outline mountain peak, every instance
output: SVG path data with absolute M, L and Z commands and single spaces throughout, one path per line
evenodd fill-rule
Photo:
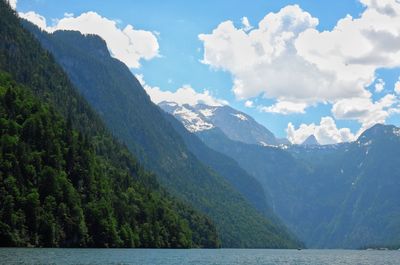
M 199 132 L 217 127 L 229 138 L 232 140 L 247 143 L 268 146 L 278 146 L 283 140 L 275 138 L 274 134 L 266 128 L 257 122 L 250 116 L 227 105 L 217 106 L 212 106 L 202 103 L 197 104 L 195 105 L 179 104 L 171 102 L 162 102 L 157 104 L 165 111 L 173 115 L 184 124 L 187 129 L 192 132 Z
M 397 127 L 393 125 L 377 124 L 366 130 L 359 136 L 358 141 L 361 141 L 370 140 L 374 138 L 378 138 L 386 136 L 394 135 L 395 136 L 400 136 L 400 128 Z
M 188 104 L 179 104 L 175 102 L 166 101 L 162 101 L 157 105 L 166 112 L 171 114 L 176 117 L 180 121 L 181 121 L 185 128 L 189 131 L 193 133 L 214 128 L 214 125 L 210 122 L 208 118 L 213 115 L 213 108 L 211 107 L 207 108 L 202 105 L 197 105 L 193 106 Z
M 100 36 L 93 34 L 82 34 L 81 32 L 74 30 L 58 30 L 53 33 L 54 38 L 60 42 L 60 44 L 65 44 L 66 40 L 79 43 L 80 49 L 83 50 L 89 54 L 94 54 L 94 55 L 107 57 L 111 56 L 106 43 Z
M 308 146 L 313 146 L 320 145 L 315 136 L 314 135 L 310 135 L 301 145 Z

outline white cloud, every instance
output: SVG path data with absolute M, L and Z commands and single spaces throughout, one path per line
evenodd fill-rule
M 241 22 L 243 26 L 243 30 L 246 31 L 248 31 L 252 29 L 254 27 L 252 26 L 251 25 L 247 17 L 243 16 L 245 17 L 242 17 Z
M 384 8 L 387 12 L 382 12 L 382 6 L 378 6 L 376 1 L 363 1 L 366 5 L 366 10 L 362 13 L 360 18 L 354 18 L 349 15 L 339 21 L 332 31 L 328 31 L 320 32 L 315 29 L 309 29 L 300 34 L 295 43 L 298 54 L 317 67 L 323 73 L 335 73 L 334 83 L 331 84 L 331 89 L 349 92 L 351 87 L 356 88 L 360 93 L 370 84 L 375 80 L 375 73 L 378 68 L 390 68 L 400 65 L 400 46 L 396 44 L 400 42 L 400 4 L 393 0 L 386 2 L 388 8 Z M 355 97 L 349 93 L 342 98 Z M 388 11 L 390 8 L 393 12 Z
M 386 119 L 391 115 L 389 114 L 396 112 L 393 106 L 398 103 L 398 99 L 392 94 L 387 94 L 379 100 L 373 103 L 370 99 L 362 98 L 358 98 L 344 99 L 337 102 L 333 105 L 332 110 L 333 115 L 337 119 L 357 120 L 362 126 L 358 134 L 372 126 L 377 123 L 384 123 Z
M 142 74 L 135 74 L 136 79 L 137 79 L 142 86 L 145 86 L 146 84 L 145 80 L 144 79 L 144 75 Z
M 250 100 L 246 100 L 244 104 L 246 106 L 244 107 L 250 108 L 254 107 L 254 102 Z
M 393 7 L 393 1 L 391 0 L 378 0 L 380 1 L 374 0 L 360 0 L 360 2 L 364 5 L 368 7 L 368 6 L 375 9 L 378 12 L 385 15 L 391 16 L 395 16 L 397 13 L 395 9 Z M 398 2 L 398 0 L 396 0 L 394 1 Z
M 28 11 L 30 12 L 22 13 L 20 11 L 19 16 L 24 19 L 25 19 L 38 26 L 40 29 L 45 30 L 47 31 L 48 27 L 47 26 L 46 18 L 32 11 Z
M 234 26 L 231 21 L 222 22 L 209 34 L 200 34 L 199 38 L 204 44 L 204 53 L 202 62 L 216 69 L 220 69 L 230 72 L 233 77 L 233 91 L 238 99 L 245 99 L 263 94 L 265 97 L 278 99 L 282 101 L 303 102 L 314 102 L 331 98 L 338 97 L 337 92 L 325 88 L 334 76 L 330 75 L 322 75 L 315 65 L 311 64 L 298 55 L 294 43 L 298 36 L 307 29 L 316 27 L 319 21 L 296 5 L 283 7 L 278 13 L 270 13 L 265 16 L 254 29 L 248 32 Z
M 64 17 L 69 18 L 74 17 L 74 14 L 72 13 L 65 12 L 64 15 Z
M 299 103 L 288 101 L 282 101 L 278 100 L 278 102 L 273 105 L 267 107 L 263 106 L 259 108 L 261 112 L 275 113 L 284 114 L 285 115 L 297 113 L 305 113 L 305 109 L 308 105 L 304 103 Z
M 322 117 L 319 126 L 313 123 L 308 125 L 306 124 L 301 124 L 297 130 L 290 122 L 286 130 L 288 140 L 294 144 L 300 144 L 304 142 L 310 135 L 314 135 L 320 144 L 333 144 L 343 142 L 354 141 L 355 137 L 348 128 L 337 128 L 335 121 L 332 117 Z
M 17 4 L 17 0 L 8 0 L 8 2 L 10 5 L 12 9 L 16 10 Z
M 149 31 L 134 29 L 133 25 L 128 25 L 124 28 L 120 29 L 117 22 L 101 16 L 95 12 L 90 12 L 83 13 L 76 17 L 71 16 L 71 14 L 66 14 L 64 18 L 57 20 L 53 26 L 48 26 L 44 17 L 34 12 L 19 13 L 20 17 L 24 18 L 39 26 L 40 28 L 49 32 L 53 32 L 57 30 L 77 30 L 84 34 L 94 34 L 98 35 L 105 40 L 112 56 L 122 61 L 130 68 L 139 68 L 141 59 L 149 60 L 155 57 L 159 56 L 159 46 L 156 35 Z
M 384 80 L 380 79 L 377 79 L 375 85 L 375 92 L 379 93 L 383 91 L 385 86 L 385 84 Z
M 394 86 L 394 90 L 396 94 L 400 95 L 400 76 L 397 82 L 396 82 Z
M 157 104 L 164 101 L 177 103 L 181 105 L 188 104 L 193 106 L 197 104 L 202 103 L 212 106 L 218 106 L 227 105 L 228 103 L 227 101 L 214 98 L 209 91 L 210 90 L 205 90 L 201 93 L 197 92 L 189 85 L 185 85 L 178 89 L 174 92 L 170 91 L 164 91 L 157 87 L 152 87 L 144 82 L 143 75 L 136 75 L 137 78 L 142 85 L 153 102 Z
M 318 19 L 305 12 L 297 5 L 286 6 L 276 13 L 268 13 L 253 30 L 247 31 L 235 27 L 231 21 L 223 21 L 210 34 L 200 34 L 199 39 L 203 42 L 204 50 L 202 62 L 214 69 L 219 69 L 229 72 L 233 78 L 233 91 L 237 99 L 246 99 L 260 95 L 277 100 L 277 104 L 263 109 L 272 112 L 281 113 L 304 112 L 301 104 L 309 105 L 317 103 L 326 103 L 335 104 L 346 99 L 366 102 L 371 101 L 372 95 L 367 88 L 376 81 L 376 92 L 384 90 L 384 80 L 376 80 L 376 70 L 383 68 L 400 67 L 400 6 L 400 2 L 396 0 L 360 0 L 366 7 L 357 19 L 349 15 L 339 20 L 333 30 L 317 31 Z M 356 119 L 366 125 L 367 120 Z M 372 108 L 370 117 L 377 113 Z M 283 108 L 289 105 L 293 108 Z
M 304 142 L 309 136 L 314 134 L 315 130 L 315 124 L 313 123 L 309 125 L 303 124 L 300 125 L 298 129 L 295 129 L 294 125 L 290 122 L 287 127 L 286 131 L 287 135 L 287 139 L 293 144 L 300 144 Z
M 369 96 L 363 87 L 356 87 L 351 84 L 347 84 L 346 90 L 342 90 L 337 83 L 336 77 L 333 71 L 324 72 L 315 65 L 299 55 L 295 44 L 300 34 L 309 29 L 314 29 L 318 23 L 318 19 L 312 17 L 309 13 L 304 12 L 298 5 L 284 7 L 277 13 L 269 13 L 259 24 L 257 28 L 247 33 L 240 29 L 235 28 L 231 21 L 222 22 L 211 34 L 202 34 L 198 36 L 204 45 L 204 54 L 203 63 L 208 64 L 212 67 L 229 71 L 234 77 L 233 91 L 239 100 L 261 94 L 269 98 L 276 98 L 284 101 L 301 102 L 306 103 L 331 101 L 352 95 L 357 96 Z

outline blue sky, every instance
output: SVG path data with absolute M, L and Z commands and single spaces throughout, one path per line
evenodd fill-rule
M 301 1 L 235 1 L 165 1 L 157 0 L 139 1 L 117 0 L 112 1 L 98 0 L 68 0 L 64 1 L 36 0 L 18 0 L 17 10 L 22 13 L 33 11 L 47 19 L 47 26 L 55 25 L 67 13 L 75 17 L 92 10 L 106 19 L 117 21 L 117 27 L 122 29 L 129 25 L 136 29 L 152 32 L 159 46 L 158 55 L 148 60 L 140 59 L 140 67 L 131 68 L 133 73 L 142 75 L 149 86 L 158 87 L 163 91 L 175 91 L 184 85 L 189 85 L 200 94 L 207 89 L 213 97 L 227 101 L 231 106 L 252 116 L 279 137 L 285 137 L 289 122 L 297 129 L 301 124 L 308 125 L 312 123 L 318 125 L 322 117 L 332 117 L 338 128 L 349 128 L 353 134 L 367 124 L 360 118 L 355 118 L 349 114 L 351 110 L 344 115 L 331 113 L 333 106 L 337 101 L 346 99 L 345 95 L 334 99 L 330 98 L 310 99 L 309 95 L 303 100 L 307 106 L 302 112 L 287 114 L 260 111 L 260 106 L 268 107 L 276 103 L 278 98 L 291 102 L 298 101 L 285 94 L 280 95 L 275 89 L 272 96 L 263 96 L 263 90 L 256 96 L 246 92 L 244 97 L 238 100 L 238 94 L 232 91 L 234 79 L 244 79 L 242 70 L 236 70 L 234 65 L 225 64 L 221 67 L 212 62 L 204 63 L 205 51 L 214 51 L 210 40 L 210 48 L 205 48 L 205 42 L 199 39 L 199 34 L 211 34 L 222 22 L 231 20 L 236 30 L 243 27 L 241 20 L 245 16 L 256 30 L 260 21 L 269 13 L 279 13 L 281 9 L 289 5 L 298 5 L 302 11 L 308 13 L 314 18 L 318 18 L 318 25 L 314 26 L 318 32 L 332 31 L 339 20 L 349 15 L 357 19 L 369 6 L 354 0 L 322 1 L 309 0 Z M 364 89 L 372 92 L 368 99 L 373 103 L 388 94 L 394 94 L 393 89 L 400 74 L 398 65 L 391 63 L 389 69 L 376 67 L 374 82 Z M 386 123 L 400 125 L 400 120 L 396 110 L 385 118 Z M 375 82 L 381 78 L 385 83 L 383 91 L 375 93 Z M 299 139 L 316 128 L 307 127 L 303 132 L 297 131 Z M 245 107 L 246 100 L 253 101 L 254 108 Z M 246 75 L 245 84 L 253 83 Z M 262 80 L 267 88 L 269 80 Z M 325 137 L 321 129 L 321 141 Z M 245 88 L 252 89 L 249 84 Z M 365 45 L 361 42 L 355 45 Z M 390 107 L 396 108 L 396 104 Z M 341 89 L 339 84 L 337 89 Z

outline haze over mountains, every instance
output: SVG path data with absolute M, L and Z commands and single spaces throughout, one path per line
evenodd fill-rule
M 202 103 L 194 105 L 165 102 L 155 105 L 127 66 L 111 56 L 104 40 L 95 35 L 84 35 L 76 31 L 58 31 L 48 34 L 29 22 L 19 19 L 14 11 L 2 0 L 0 4 L 0 128 L 2 132 L 0 144 L 0 246 L 129 247 L 169 247 L 300 248 L 304 247 L 327 248 L 359 248 L 372 245 L 394 246 L 400 243 L 400 127 L 378 124 L 365 131 L 353 142 L 321 146 L 313 134 L 300 145 L 292 145 L 285 139 L 280 139 L 250 116 L 227 105 L 212 106 Z
M 363 133 L 355 142 L 321 146 L 312 134 L 302 145 L 284 145 L 268 146 L 257 144 L 251 144 L 230 137 L 214 122 L 212 128 L 194 131 L 209 147 L 232 158 L 262 185 L 268 201 L 274 211 L 308 247 L 325 248 L 358 248 L 369 245 L 397 245 L 399 240 L 398 233 L 390 234 L 400 228 L 399 209 L 399 198 L 396 194 L 400 193 L 400 176 L 397 165 L 400 153 L 399 144 L 400 139 L 399 128 L 387 125 L 376 125 Z M 179 107 L 170 103 L 161 103 L 160 106 L 166 111 L 173 114 L 189 129 L 188 122 Z M 236 126 L 241 127 L 243 119 L 237 117 L 236 122 L 230 124 L 232 131 Z M 190 110 L 190 106 L 181 106 Z M 203 104 L 200 109 L 207 109 Z

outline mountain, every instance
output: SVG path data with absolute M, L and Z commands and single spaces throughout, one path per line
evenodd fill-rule
M 15 13 L 5 1 L 0 1 L 0 202 L 0 246 L 77 247 L 219 247 L 219 242 L 215 227 L 208 218 L 174 198 L 159 186 L 154 176 L 144 170 L 130 154 L 128 150 L 113 137 L 87 103 L 77 92 L 59 65 L 55 63 L 51 55 L 43 49 L 30 33 L 21 27 L 20 22 Z
M 208 147 L 194 134 L 190 132 L 177 120 L 171 115 L 165 113 L 165 117 L 179 134 L 181 136 L 189 150 L 203 163 L 208 166 L 229 181 L 253 206 L 258 210 L 269 218 L 275 218 L 267 203 L 264 191 L 259 182 L 240 167 L 236 161 L 229 157 Z
M 167 118 L 182 137 L 188 147 L 204 164 L 208 165 L 219 174 L 229 180 L 237 190 L 241 192 L 253 205 L 257 209 L 265 215 L 268 219 L 273 221 L 278 226 L 280 230 L 286 231 L 292 238 L 296 238 L 282 223 L 282 222 L 277 216 L 267 202 L 269 201 L 266 197 L 267 191 L 264 190 L 262 185 L 253 177 L 240 167 L 236 161 L 226 155 L 223 154 L 210 148 L 201 141 L 197 136 L 190 132 L 177 120 L 173 118 L 173 116 L 166 113 Z M 252 145 L 256 148 L 260 148 L 260 145 Z M 216 128 L 209 131 L 220 130 Z M 240 141 L 236 143 L 243 144 Z M 209 132 L 207 130 L 203 132 Z
M 400 168 L 400 129 L 394 126 L 377 125 L 364 132 L 355 142 L 322 146 L 297 145 L 289 146 L 262 146 L 259 141 L 251 144 L 230 138 L 216 123 L 204 120 L 213 127 L 193 132 L 207 145 L 208 149 L 152 103 L 130 71 L 119 61 L 111 58 L 104 42 L 96 36 L 83 36 L 76 32 L 63 32 L 47 35 L 31 25 L 24 23 L 50 52 L 46 52 L 20 25 L 15 13 L 2 1 L 0 7 L 0 240 L 1 246 L 130 247 L 218 247 L 217 231 L 221 237 L 223 246 L 242 247 L 293 247 L 301 245 L 269 213 L 261 214 L 264 205 L 257 206 L 257 197 L 250 196 L 256 182 L 261 183 L 272 209 L 289 228 L 310 247 L 329 248 L 358 248 L 366 246 L 400 245 Z M 222 163 L 247 172 L 233 175 Z M 157 174 L 155 176 L 142 168 L 138 161 Z M 239 188 L 248 182 L 251 189 Z M 158 181 L 167 188 L 169 193 L 158 185 Z M 69 80 L 79 88 L 79 93 Z M 189 202 L 196 210 L 185 204 Z M 125 143 L 120 143 L 113 135 Z M 55 61 L 62 64 L 63 70 Z
M 314 135 L 309 135 L 311 136 L 307 137 L 301 145 L 306 146 L 318 146 L 319 144 L 319 143 Z
M 180 105 L 174 102 L 162 102 L 158 104 L 163 110 L 175 116 L 179 120 L 180 120 L 187 129 L 192 132 L 197 132 L 211 129 L 217 127 L 228 137 L 233 140 L 250 144 L 267 145 L 278 145 L 287 142 L 283 139 L 278 139 L 267 129 L 258 123 L 250 116 L 242 112 L 236 110 L 227 105 L 215 106 L 210 106 L 202 103 L 192 106 L 185 104 Z
M 358 248 L 368 245 L 398 245 L 400 241 L 400 220 L 399 215 L 400 199 L 398 195 L 400 191 L 400 172 L 397 166 L 400 162 L 400 129 L 394 126 L 376 125 L 363 133 L 356 142 L 321 146 L 296 145 L 279 148 L 250 145 L 230 140 L 217 128 L 198 132 L 199 137 L 210 147 L 231 157 L 237 161 L 241 167 L 260 182 L 269 195 L 268 199 L 274 211 L 297 236 L 306 243 L 307 247 L 320 248 Z
M 231 157 L 238 162 L 239 166 L 248 172 L 251 176 L 255 177 L 262 186 L 266 192 L 267 199 L 273 210 L 289 227 L 292 231 L 296 233 L 295 227 L 292 227 L 292 222 L 288 221 L 295 210 L 297 204 L 295 201 L 297 192 L 294 184 L 301 181 L 301 176 L 307 174 L 307 168 L 288 152 L 283 149 L 275 147 L 269 147 L 252 144 L 247 144 L 229 139 L 218 127 L 214 129 L 198 132 L 199 138 L 211 148 Z
M 61 31 L 48 35 L 25 21 L 25 25 L 43 45 L 48 49 L 70 77 L 72 82 L 98 113 L 115 136 L 125 143 L 128 149 L 137 156 L 145 168 L 156 173 L 160 182 L 172 193 L 209 216 L 215 224 L 224 247 L 295 247 L 300 245 L 290 234 L 260 213 L 226 180 L 209 167 L 203 164 L 193 153 L 189 151 L 180 135 L 176 132 L 170 122 L 165 119 L 163 111 L 152 102 L 138 81 L 124 64 L 110 56 L 104 41 L 95 35 L 83 35 L 77 32 Z
M 310 181 L 317 181 L 322 178 L 330 180 L 323 182 L 319 181 L 319 189 L 309 199 L 317 199 L 326 204 L 331 204 L 329 213 L 325 207 L 326 216 L 333 216 L 324 222 L 327 233 L 325 238 L 316 235 L 317 242 L 324 247 L 359 247 L 367 245 L 395 245 L 400 243 L 400 217 L 399 213 L 400 207 L 400 199 L 398 195 L 400 191 L 400 171 L 398 167 L 400 160 L 400 129 L 394 126 L 378 124 L 365 131 L 354 143 L 332 146 L 327 150 L 315 149 L 313 154 L 307 157 L 306 161 L 312 170 Z M 302 151 L 296 155 L 302 156 Z

